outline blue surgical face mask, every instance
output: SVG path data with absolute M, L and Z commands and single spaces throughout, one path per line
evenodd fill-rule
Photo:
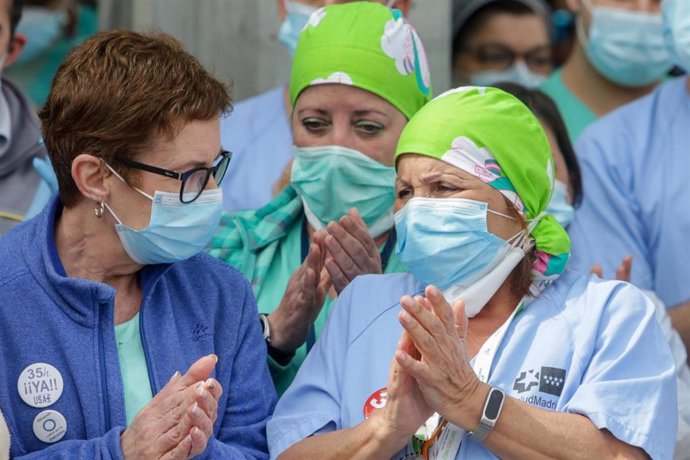
M 664 0 L 661 5 L 664 24 L 664 36 L 667 47 L 673 58 L 674 63 L 687 71 L 690 71 L 690 1 L 686 0 Z
M 406 265 L 412 274 L 422 282 L 436 285 L 442 290 L 453 286 L 468 287 L 488 273 L 514 250 L 522 251 L 501 238 L 489 232 L 487 226 L 487 212 L 511 219 L 515 218 L 488 209 L 488 203 L 465 199 L 454 199 L 412 198 L 395 216 L 397 240 L 396 253 L 401 262 Z M 500 279 L 491 288 L 497 289 L 505 279 Z M 523 251 L 519 260 L 525 255 Z
M 546 212 L 553 215 L 560 224 L 565 228 L 566 228 L 570 225 L 574 218 L 575 212 L 574 208 L 568 201 L 568 188 L 566 184 L 556 179 L 552 197 L 550 203 L 548 204 Z
M 40 56 L 48 50 L 61 36 L 67 20 L 67 14 L 65 10 L 51 10 L 46 8 L 36 7 L 25 7 L 22 13 L 22 17 L 17 27 L 17 32 L 23 34 L 27 37 L 27 41 L 16 64 L 21 64 L 32 60 Z
M 356 208 L 369 228 L 372 237 L 378 236 L 393 227 L 394 223 L 392 207 L 395 199 L 395 183 L 396 173 L 393 167 L 384 165 L 357 151 L 340 146 L 294 148 L 294 160 L 291 173 L 291 184 L 301 198 L 304 205 L 305 215 L 310 225 L 316 229 L 324 228 L 329 222 L 338 220 L 352 208 Z
M 299 35 L 302 30 L 306 25 L 312 13 L 318 9 L 316 7 L 294 1 L 286 0 L 285 3 L 287 15 L 281 26 L 278 33 L 278 39 L 280 43 L 287 47 L 291 55 L 293 55 L 297 46 Z
M 222 211 L 222 189 L 205 190 L 194 202 L 184 204 L 180 200 L 179 193 L 172 193 L 156 191 L 153 197 L 136 188 L 132 188 L 152 201 L 151 215 L 148 227 L 139 230 L 129 227 L 121 221 L 109 205 L 104 204 L 117 222 L 116 230 L 125 250 L 132 260 L 140 264 L 151 264 L 172 263 L 186 259 L 200 253 L 211 239 L 219 225 Z M 124 179 L 108 165 L 106 164 L 113 174 L 125 183 Z
M 474 86 L 480 86 L 484 87 L 491 86 L 500 82 L 507 82 L 516 83 L 528 88 L 536 88 L 546 79 L 546 75 L 537 73 L 530 70 L 528 66 L 522 61 L 517 61 L 513 66 L 505 70 L 499 71 L 487 71 L 475 73 L 471 77 L 471 84 Z
M 580 15 L 577 20 L 577 35 L 590 62 L 603 77 L 622 86 L 637 87 L 645 86 L 661 80 L 672 68 L 673 63 L 664 41 L 662 18 L 657 14 L 629 11 L 624 9 L 591 5 L 591 0 L 583 0 L 583 4 L 591 11 L 592 17 L 588 39 Z

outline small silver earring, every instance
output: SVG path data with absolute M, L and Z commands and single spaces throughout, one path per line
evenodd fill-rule
M 104 202 L 99 202 L 101 203 L 98 203 L 94 210 L 95 217 L 96 216 L 99 220 L 103 216 L 105 208 Z

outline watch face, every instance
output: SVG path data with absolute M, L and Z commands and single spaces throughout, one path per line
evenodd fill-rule
M 494 420 L 498 417 L 499 413 L 504 397 L 502 392 L 493 388 L 492 388 L 490 392 L 486 406 L 485 415 L 489 420 Z

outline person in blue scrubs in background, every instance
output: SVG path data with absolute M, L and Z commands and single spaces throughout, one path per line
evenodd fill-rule
M 659 0 L 566 0 L 567 7 L 576 15 L 576 35 L 571 52 L 562 68 L 557 70 L 541 87 L 556 103 L 565 120 L 571 138 L 575 142 L 587 127 L 601 117 L 623 105 L 650 93 L 658 83 L 664 79 L 674 64 L 664 44 L 661 18 L 659 12 Z
M 233 168 L 229 169 L 227 180 L 223 183 L 224 197 L 224 210 L 228 212 L 259 208 L 267 204 L 282 190 L 279 180 L 292 158 L 293 141 L 290 124 L 290 115 L 292 111 L 288 85 L 287 83 L 236 104 L 232 114 L 221 119 L 221 140 L 223 145 L 233 152 Z M 293 56 L 295 50 L 299 33 L 306 24 L 311 14 L 321 6 L 347 2 L 344 0 L 276 0 L 280 19 L 282 23 L 277 37 Z M 406 17 L 411 0 L 376 0 L 390 7 L 399 8 Z
M 404 128 L 397 149 L 396 212 L 397 252 L 412 273 L 392 275 L 369 275 L 356 278 L 341 295 L 322 336 L 279 403 L 267 428 L 271 458 L 352 458 L 424 458 L 466 459 L 562 457 L 582 452 L 593 458 L 672 458 L 677 424 L 677 402 L 673 359 L 654 315 L 654 306 L 637 288 L 627 283 L 585 277 L 565 269 L 570 243 L 564 228 L 545 210 L 553 190 L 554 172 L 548 141 L 536 117 L 516 98 L 498 89 L 466 87 L 449 91 L 424 106 Z
M 687 262 L 690 258 L 690 246 L 687 239 L 690 232 L 690 216 L 686 211 L 690 196 L 690 158 L 688 151 L 690 138 L 690 79 L 683 77 L 666 83 L 650 95 L 620 109 L 591 127 L 576 145 L 584 182 L 585 196 L 571 229 L 574 267 L 586 271 L 593 263 L 601 263 L 604 276 L 610 276 L 625 255 L 633 255 L 632 283 L 645 290 L 653 291 L 667 307 L 675 329 L 679 332 L 687 349 L 690 344 L 690 287 Z M 685 69 L 690 69 L 690 2 L 679 0 L 663 0 L 662 8 L 670 48 L 677 64 Z

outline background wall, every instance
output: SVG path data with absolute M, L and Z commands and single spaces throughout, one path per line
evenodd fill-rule
M 220 79 L 233 82 L 233 96 L 235 100 L 240 100 L 279 85 L 288 80 L 290 60 L 288 52 L 276 39 L 279 23 L 275 0 L 99 0 L 101 28 L 129 28 L 146 31 L 154 29 L 160 29 L 177 37 L 209 69 Z M 449 88 L 450 80 L 450 0 L 413 0 L 409 18 L 423 40 L 430 61 L 434 94 L 439 94 Z

